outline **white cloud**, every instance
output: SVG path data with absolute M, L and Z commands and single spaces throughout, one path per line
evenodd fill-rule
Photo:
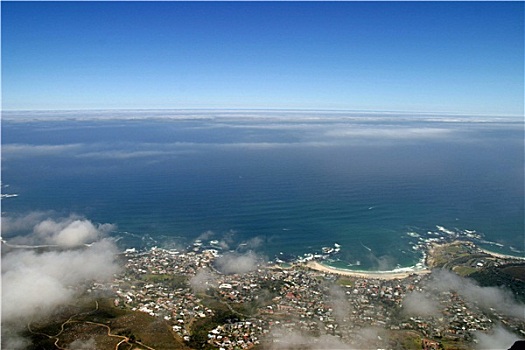
M 216 235 L 215 234 L 213 231 L 209 230 L 200 234 L 197 238 L 199 240 L 208 240 Z
M 90 350 L 95 349 L 97 348 L 95 339 L 92 337 L 86 340 L 78 339 L 69 344 L 68 349 L 73 350 Z
M 444 270 L 439 270 L 432 273 L 431 287 L 441 291 L 446 291 L 453 290 L 460 294 L 467 303 L 474 303 L 485 309 L 492 308 L 509 316 L 525 319 L 525 305 L 517 302 L 511 292 L 506 289 L 495 287 L 482 287 L 470 280 L 459 276 L 451 272 Z
M 9 243 L 15 244 L 38 245 L 51 245 L 65 247 L 73 247 L 94 242 L 116 228 L 113 224 L 94 224 L 90 221 L 74 215 L 67 218 L 55 219 L 50 218 L 42 219 L 52 213 L 35 212 L 23 216 L 11 217 L 8 216 L 2 217 L 2 234 L 4 238 L 10 238 Z M 12 237 L 15 233 L 17 236 Z
M 84 158 L 107 159 L 112 159 L 123 160 L 135 158 L 149 158 L 161 156 L 171 153 L 165 151 L 159 150 L 149 150 L 151 151 L 143 150 L 139 151 L 133 150 L 103 150 L 99 151 L 87 152 L 78 154 L 78 158 Z
M 253 252 L 250 251 L 245 254 L 232 253 L 228 253 L 216 259 L 216 265 L 219 271 L 228 274 L 233 274 L 237 273 L 240 274 L 249 272 L 255 270 L 262 263 L 263 259 Z
M 305 349 L 316 350 L 348 350 L 357 349 L 343 342 L 340 338 L 329 335 L 321 335 L 320 337 L 316 337 L 289 330 L 282 328 L 284 329 L 276 329 L 269 334 L 270 342 L 269 350 L 276 350 L 281 349 L 286 350 Z
M 32 342 L 27 338 L 24 337 L 19 334 L 18 330 L 12 327 L 4 327 L 3 325 L 2 332 L 1 346 L 3 349 L 16 350 L 21 350 L 28 349 Z
M 74 250 L 58 251 L 50 251 L 38 253 L 33 250 L 14 250 L 5 254 L 2 258 L 2 321 L 10 322 L 15 320 L 47 315 L 59 305 L 69 302 L 78 292 L 76 288 L 84 282 L 95 280 L 104 280 L 113 276 L 117 272 L 118 267 L 114 260 L 117 250 L 113 242 L 106 239 L 94 243 L 91 247 Z
M 326 132 L 326 136 L 333 138 L 364 138 L 383 139 L 405 140 L 424 139 L 422 140 L 449 137 L 453 130 L 449 128 L 413 127 L 402 127 L 389 125 L 385 125 L 378 127 L 366 127 L 359 125 L 355 125 L 353 126 L 334 129 Z
M 189 282 L 190 286 L 195 293 L 205 292 L 208 288 L 216 285 L 216 277 L 209 270 L 205 269 L 201 269 L 197 271 L 196 275 L 190 278 Z
M 216 133 L 235 136 L 230 139 L 208 142 L 209 138 L 202 139 L 203 142 L 188 142 L 181 140 L 172 140 L 172 142 L 143 142 L 139 141 L 75 143 L 61 145 L 3 144 L 2 155 L 7 159 L 56 155 L 62 155 L 80 158 L 121 160 L 184 155 L 214 148 L 229 150 L 262 150 L 280 148 L 317 147 L 331 147 L 345 145 L 389 145 L 396 143 L 421 142 L 427 140 L 452 140 L 456 142 L 464 142 L 476 140 L 477 131 L 486 126 L 488 120 L 463 117 L 443 117 L 416 115 L 393 115 L 386 113 L 369 114 L 365 113 L 333 113 L 309 111 L 295 112 L 239 112 L 215 111 L 194 113 L 187 111 L 123 111 L 113 114 L 109 111 L 100 111 L 94 114 L 106 117 L 96 119 L 101 125 L 115 116 L 134 119 L 151 120 L 151 116 L 159 116 L 168 127 L 179 120 L 194 119 L 199 120 L 192 126 L 182 126 L 196 135 L 201 135 L 203 129 L 216 129 Z M 517 126 L 515 122 L 489 118 L 490 127 L 502 126 L 508 128 L 523 127 L 522 123 Z M 90 120 L 89 113 L 85 116 L 79 115 L 79 126 L 83 125 L 82 120 Z M 56 118 L 56 114 L 50 114 L 51 118 Z
M 519 116 L 511 115 L 478 115 L 442 112 L 385 111 L 363 111 L 341 110 L 337 111 L 319 110 L 259 110 L 251 110 L 247 109 L 241 110 L 215 109 L 210 110 L 190 109 L 162 109 L 112 110 L 62 110 L 28 111 L 4 111 L 2 117 L 6 121 L 13 123 L 21 123 L 31 121 L 50 121 L 73 120 L 79 121 L 108 120 L 214 120 L 256 121 L 261 120 L 286 121 L 309 120 L 340 120 L 379 121 L 393 118 L 407 120 L 423 120 L 445 122 L 463 122 L 474 123 L 503 122 L 519 120 Z
M 47 145 L 19 144 L 2 144 L 2 157 L 6 157 L 10 158 L 17 157 L 28 157 L 56 155 L 67 153 L 77 152 L 86 146 L 76 143 L 78 144 Z
M 35 211 L 27 214 L 12 216 L 2 216 L 1 221 L 1 230 L 3 238 L 7 238 L 14 235 L 21 234 L 26 234 L 32 231 L 35 226 L 45 218 L 51 215 L 51 212 L 47 212 Z
M 39 214 L 26 215 L 30 223 L 25 225 L 20 222 L 22 218 L 17 218 L 11 228 L 33 227 L 32 233 L 21 238 L 27 242 L 44 242 L 58 244 L 60 248 L 42 250 L 30 249 L 13 249 L 8 246 L 2 255 L 2 348 L 24 349 L 28 342 L 20 336 L 20 331 L 25 328 L 30 320 L 42 320 L 57 310 L 60 306 L 74 301 L 77 296 L 85 291 L 84 286 L 94 281 L 102 281 L 110 279 L 119 269 L 119 265 L 114 261 L 118 251 L 114 242 L 103 236 L 113 225 L 96 225 L 87 220 L 72 217 L 58 220 L 47 219 L 38 223 L 34 223 Z M 93 242 L 89 247 L 77 245 L 87 242 Z
M 287 350 L 297 349 L 314 350 L 341 350 L 374 349 L 387 347 L 388 341 L 384 338 L 386 333 L 382 329 L 370 327 L 370 328 L 361 328 L 357 339 L 350 343 L 345 342 L 341 338 L 327 334 L 323 334 L 318 337 L 296 331 L 292 331 L 283 327 L 281 328 L 274 328 L 266 337 L 269 344 L 268 348 L 272 350 L 282 349 Z
M 478 343 L 476 346 L 476 349 L 481 350 L 505 350 L 510 349 L 514 342 L 523 339 L 505 329 L 500 325 L 498 325 L 489 332 L 490 333 L 477 332 L 476 331 L 474 335 Z
M 415 291 L 414 292 L 408 293 L 405 297 L 402 304 L 403 310 L 407 315 L 414 316 L 435 316 L 439 314 L 439 304 L 421 292 Z
M 353 308 L 349 302 L 344 290 L 340 287 L 336 285 L 332 285 L 329 290 L 328 301 L 330 304 L 333 311 L 334 316 L 338 324 L 342 325 L 348 322 L 349 316 Z
M 230 248 L 234 242 L 234 240 L 236 233 L 234 230 L 231 230 L 226 233 L 223 236 L 220 240 L 218 244 L 221 249 L 226 250 Z
M 258 236 L 257 236 L 248 240 L 242 244 L 243 245 L 238 248 L 248 249 L 249 250 L 253 250 L 259 247 L 264 243 L 264 239 Z
M 44 243 L 66 247 L 73 247 L 94 242 L 102 235 L 107 233 L 115 228 L 114 225 L 104 224 L 95 226 L 94 224 L 87 220 L 68 218 L 68 219 L 57 221 L 50 219 L 45 220 L 34 227 L 35 237 Z

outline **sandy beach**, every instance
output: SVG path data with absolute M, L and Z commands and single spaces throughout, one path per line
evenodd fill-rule
M 503 254 L 499 253 L 492 252 L 492 251 L 481 248 L 478 247 L 480 251 L 481 251 L 492 256 L 504 259 L 512 259 L 521 260 L 525 260 L 525 258 L 523 257 L 516 256 Z
M 322 264 L 316 261 L 311 261 L 306 264 L 310 268 L 322 272 L 336 274 L 344 276 L 356 277 L 363 278 L 369 278 L 389 280 L 398 279 L 403 279 L 413 274 L 427 274 L 431 272 L 428 268 L 425 268 L 412 271 L 401 271 L 397 272 L 393 271 L 377 272 L 359 271 L 355 271 L 330 267 Z

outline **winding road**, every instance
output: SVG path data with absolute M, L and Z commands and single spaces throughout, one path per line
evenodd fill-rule
M 68 350 L 68 348 L 62 347 L 58 344 L 60 340 L 60 336 L 64 331 L 65 325 L 72 323 L 82 323 L 97 326 L 103 327 L 107 329 L 107 336 L 121 339 L 115 346 L 114 350 L 118 350 L 122 344 L 126 344 L 130 345 L 130 349 L 132 349 L 134 344 L 149 350 L 155 350 L 155 349 L 135 340 L 130 343 L 130 338 L 122 335 L 112 334 L 110 326 L 105 324 L 96 322 L 88 321 L 74 320 L 73 318 L 95 312 L 99 310 L 99 305 L 98 301 L 95 301 L 96 305 L 95 309 L 91 311 L 86 312 L 73 315 L 61 324 L 60 331 L 55 335 L 51 335 L 44 333 L 40 332 L 36 332 L 31 329 L 31 322 L 28 323 L 27 327 L 30 333 L 38 335 L 46 336 L 50 339 L 55 339 L 54 345 L 57 349 L 64 350 Z

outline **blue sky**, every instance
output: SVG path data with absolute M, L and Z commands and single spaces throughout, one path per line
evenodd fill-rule
M 518 2 L 241 2 L 2 2 L 2 105 L 4 110 L 37 109 L 190 108 L 268 108 L 429 111 L 481 114 L 503 114 L 524 115 L 524 2 Z

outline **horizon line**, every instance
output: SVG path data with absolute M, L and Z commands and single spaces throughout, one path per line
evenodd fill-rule
M 39 113 L 62 112 L 93 112 L 138 111 L 192 111 L 207 111 L 205 112 L 222 111 L 241 112 L 245 111 L 268 112 L 322 112 L 345 113 L 392 114 L 398 114 L 413 115 L 417 114 L 430 115 L 486 117 L 524 117 L 523 113 L 519 114 L 505 113 L 485 113 L 483 114 L 475 112 L 471 113 L 467 112 L 451 111 L 425 111 L 403 110 L 383 110 L 361 109 L 348 109 L 308 108 L 82 108 L 80 109 L 1 109 L 0 114 L 7 113 L 12 113 L 35 112 Z

